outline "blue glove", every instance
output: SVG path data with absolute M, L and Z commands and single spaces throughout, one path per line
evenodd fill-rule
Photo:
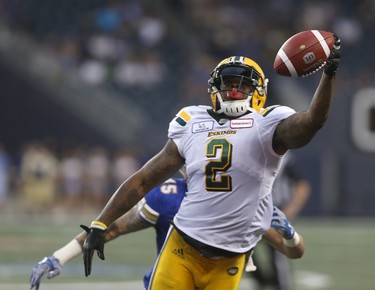
M 287 240 L 289 240 L 293 238 L 295 234 L 295 230 L 293 226 L 292 226 L 287 218 L 283 212 L 275 206 L 273 208 L 273 217 L 271 223 L 271 227 L 275 229 L 281 236 Z
M 36 290 L 38 290 L 39 289 L 40 281 L 43 275 L 46 274 L 48 279 L 51 279 L 57 276 L 61 273 L 62 269 L 62 267 L 58 259 L 53 256 L 48 256 L 50 257 L 46 257 L 33 267 L 32 272 L 30 278 L 30 288 L 31 290 L 34 286 Z

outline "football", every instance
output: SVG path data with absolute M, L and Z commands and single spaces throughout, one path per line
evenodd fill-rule
M 317 30 L 306 30 L 298 33 L 289 38 L 280 48 L 276 56 L 273 67 L 275 72 L 280 75 L 292 77 L 304 77 L 313 74 L 322 68 L 326 62 L 335 41 L 334 36 L 332 32 Z

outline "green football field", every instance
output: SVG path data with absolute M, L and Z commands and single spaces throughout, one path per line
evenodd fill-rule
M 336 290 L 375 290 L 375 219 L 334 219 L 302 218 L 295 223 L 298 230 L 305 238 L 306 251 L 303 259 L 292 261 L 297 290 L 319 289 Z M 50 255 L 53 251 L 72 239 L 80 231 L 79 224 L 90 222 L 94 216 L 58 215 L 31 217 L 12 214 L 0 215 L 0 290 L 15 290 L 29 289 L 28 281 L 32 266 L 45 256 Z M 55 279 L 42 281 L 40 290 L 49 290 L 72 289 L 83 290 L 110 289 L 115 290 L 120 289 L 129 290 L 142 289 L 142 279 L 143 275 L 153 263 L 156 257 L 155 248 L 155 236 L 151 229 L 121 237 L 105 247 L 106 261 L 101 261 L 95 255 L 92 274 L 89 278 L 84 277 L 82 257 L 77 257 L 65 266 L 62 274 Z M 241 284 L 241 289 L 252 289 L 253 282 L 246 275 Z

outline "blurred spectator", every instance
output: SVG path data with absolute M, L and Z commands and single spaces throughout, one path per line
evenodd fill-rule
M 336 18 L 333 25 L 333 30 L 338 34 L 336 35 L 340 35 L 340 39 L 348 45 L 352 45 L 358 43 L 361 39 L 363 37 L 363 33 L 362 28 L 360 22 L 356 19 L 348 17 L 340 17 Z
M 124 88 L 133 87 L 139 89 L 152 89 L 156 85 L 161 83 L 164 77 L 166 71 L 166 67 L 161 61 L 158 54 L 151 52 L 145 52 L 143 53 L 138 53 L 127 59 L 123 59 L 122 61 L 118 63 L 114 70 L 114 80 L 119 86 Z
M 84 153 L 81 147 L 78 146 L 74 148 L 69 148 L 64 154 L 60 163 L 59 173 L 60 189 L 61 193 L 60 198 L 65 208 L 70 210 L 75 208 L 79 209 L 83 202 L 83 197 L 84 165 Z
M 104 3 L 103 7 L 99 7 L 95 12 L 95 17 L 94 19 L 96 27 L 100 29 L 102 32 L 111 33 L 115 32 L 121 25 L 122 21 L 122 17 L 121 17 L 119 9 L 121 7 L 119 1 L 110 1 L 112 0 L 104 2 Z
M 185 77 L 181 81 L 181 91 L 184 93 L 179 95 L 180 101 L 178 107 L 182 107 L 194 104 L 196 103 L 209 105 L 210 100 L 207 96 L 206 100 L 202 95 L 207 91 L 207 83 L 208 77 L 212 70 L 212 67 L 216 66 L 217 61 L 207 54 L 200 54 L 193 59 L 191 65 L 189 65 L 189 69 L 185 69 Z
M 311 29 L 312 28 L 325 30 L 323 29 L 327 27 L 331 27 L 332 21 L 337 14 L 341 6 L 336 5 L 335 1 L 315 1 L 314 3 L 305 1 L 302 6 L 301 17 L 298 18 L 300 22 L 300 29 L 303 30 Z
M 27 145 L 22 155 L 20 169 L 20 173 L 22 192 L 22 198 L 25 208 L 28 213 L 41 213 L 50 212 L 53 207 L 56 195 L 57 185 L 58 162 L 54 154 L 42 144 L 38 143 L 34 143 Z
M 106 79 L 107 75 L 107 68 L 106 64 L 102 61 L 95 59 L 85 59 L 81 64 L 79 68 L 79 72 L 80 78 L 83 82 L 89 85 L 98 85 L 103 84 Z
M 75 39 L 66 37 L 59 44 L 57 49 L 59 53 L 59 63 L 64 70 L 66 71 L 70 71 L 76 69 L 78 65 L 78 61 L 80 56 L 80 48 L 77 41 Z
M 112 62 L 117 61 L 121 59 L 130 53 L 131 49 L 130 44 L 126 42 L 126 35 L 121 35 L 121 38 L 110 35 L 96 34 L 92 34 L 89 38 L 86 44 L 88 52 L 90 53 L 93 58 L 99 60 L 107 62 Z
M 123 182 L 140 168 L 140 165 L 135 155 L 135 151 L 130 148 L 122 147 L 117 150 L 115 154 L 113 159 L 113 163 L 111 169 L 112 169 L 113 183 L 114 181 L 113 188 L 115 189 L 119 187 Z
M 90 207 L 102 207 L 106 203 L 108 198 L 110 194 L 109 179 L 110 169 L 110 162 L 109 157 L 107 152 L 104 148 L 99 146 L 96 146 L 90 150 L 87 155 L 84 166 L 85 174 L 85 199 L 89 201 Z
M 5 204 L 7 200 L 10 188 L 11 171 L 12 167 L 11 160 L 2 143 L 0 143 L 0 208 L 2 208 Z
M 145 46 L 148 47 L 153 47 L 159 44 L 164 38 L 166 34 L 166 28 L 165 23 L 161 20 L 155 17 L 147 16 L 146 16 L 142 18 L 141 19 L 138 26 L 138 35 L 140 40 L 140 44 Z

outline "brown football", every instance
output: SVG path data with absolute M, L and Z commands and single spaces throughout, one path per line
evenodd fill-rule
M 273 67 L 276 73 L 284 76 L 299 77 L 304 77 L 315 73 L 323 67 L 333 47 L 335 39 L 332 32 L 317 30 L 306 30 L 298 33 L 289 38 L 280 48 L 276 56 Z

